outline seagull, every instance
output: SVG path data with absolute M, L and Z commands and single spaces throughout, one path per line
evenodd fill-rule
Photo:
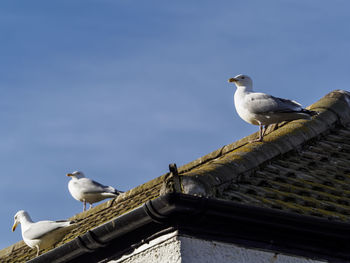
M 14 223 L 11 231 L 15 231 L 16 227 L 21 223 L 21 229 L 23 241 L 31 248 L 36 248 L 37 251 L 36 256 L 38 256 L 40 249 L 44 249 L 49 247 L 61 240 L 63 236 L 75 226 L 73 221 L 43 221 L 33 222 L 31 218 L 27 212 L 22 209 L 15 214 L 14 219 Z
M 259 125 L 259 136 L 260 137 L 250 142 L 260 142 L 262 141 L 267 128 L 271 124 L 278 123 L 284 121 L 288 121 L 302 119 L 310 120 L 312 115 L 317 115 L 317 112 L 305 109 L 297 101 L 279 98 L 263 93 L 254 92 L 252 86 L 252 79 L 246 75 L 241 74 L 227 80 L 228 82 L 232 82 L 236 85 L 237 89 L 234 95 L 234 102 L 237 113 L 244 121 L 254 125 Z
M 79 201 L 83 202 L 83 211 L 87 210 L 86 209 L 86 202 L 90 204 L 90 209 L 93 203 L 98 202 L 107 198 L 114 198 L 118 196 L 121 192 L 110 186 L 105 186 L 97 182 L 85 177 L 82 171 L 74 171 L 76 172 L 66 174 L 71 178 L 68 184 L 68 188 L 70 193 L 73 197 L 75 199 Z

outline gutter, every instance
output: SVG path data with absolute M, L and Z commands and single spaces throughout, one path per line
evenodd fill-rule
M 350 224 L 285 212 L 277 210 L 251 206 L 218 199 L 213 199 L 177 193 L 170 193 L 147 202 L 141 206 L 106 223 L 93 229 L 69 242 L 29 261 L 30 263 L 93 262 L 103 262 L 107 259 L 117 259 L 126 254 L 132 253 L 135 248 L 158 236 L 177 230 L 180 235 L 184 235 L 236 244 L 241 246 L 282 252 L 289 254 L 324 260 L 330 260 L 334 262 L 350 262 Z

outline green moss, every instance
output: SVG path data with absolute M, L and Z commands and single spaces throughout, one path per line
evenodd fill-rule
M 334 212 L 332 212 L 318 208 L 301 206 L 301 205 L 295 203 L 287 202 L 280 200 L 272 200 L 264 198 L 261 198 L 260 201 L 266 205 L 267 203 L 269 207 L 276 205 L 280 206 L 283 210 L 288 211 L 296 212 L 301 214 L 322 217 L 329 219 L 330 218 L 336 218 L 342 220 L 340 221 L 348 222 L 349 218 L 346 216 L 342 214 Z

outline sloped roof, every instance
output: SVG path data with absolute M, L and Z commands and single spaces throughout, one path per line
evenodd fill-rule
M 340 126 L 329 130 L 329 134 L 321 136 L 318 140 L 312 141 L 300 147 L 300 149 L 294 150 L 282 157 L 270 161 L 259 168 L 240 178 L 223 191 L 222 198 L 254 205 L 284 210 L 296 213 L 327 218 L 333 220 L 338 220 L 348 222 L 350 221 L 350 127 L 344 127 Z
M 140 206 L 147 201 L 158 197 L 162 194 L 175 191 L 187 194 L 230 200 L 236 202 L 256 206 L 282 210 L 292 213 L 308 215 L 340 221 L 349 222 L 350 204 L 350 187 L 347 186 L 350 179 L 350 116 L 350 93 L 341 90 L 337 90 L 330 93 L 309 108 L 320 112 L 312 121 L 299 120 L 272 127 L 264 138 L 264 142 L 246 143 L 258 134 L 256 133 L 220 149 L 179 168 L 179 177 L 168 173 L 152 180 L 127 192 L 116 199 L 105 202 L 83 213 L 78 214 L 70 219 L 78 220 L 78 227 L 68 234 L 57 246 L 61 245 L 88 231 Z M 31 259 L 35 256 L 35 251 L 29 248 L 22 241 L 0 251 L 0 262 L 21 262 Z
M 193 163 L 187 166 L 188 171 L 183 173 L 183 183 L 185 192 L 193 194 L 210 195 L 220 198 L 262 207 L 273 208 L 295 213 L 320 217 L 341 221 L 350 221 L 350 118 L 349 93 L 342 91 L 334 91 L 310 107 L 320 113 L 311 121 L 296 121 L 288 123 L 267 135 L 263 143 L 245 144 L 252 136 L 243 139 L 233 144 L 225 146 L 202 159 L 197 160 L 197 164 Z M 186 165 L 182 169 L 186 170 Z

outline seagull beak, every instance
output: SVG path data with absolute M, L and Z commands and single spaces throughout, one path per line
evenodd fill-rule
M 69 176 L 74 176 L 70 173 L 67 173 L 66 176 L 71 177 Z
M 239 81 L 235 78 L 230 78 L 228 81 L 229 83 Z
M 12 232 L 14 232 L 19 223 L 18 221 L 15 221 L 12 227 Z

